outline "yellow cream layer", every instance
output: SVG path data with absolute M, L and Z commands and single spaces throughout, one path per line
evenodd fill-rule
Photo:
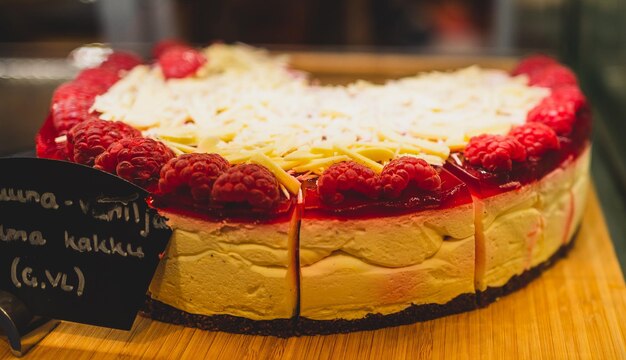
M 590 146 L 576 159 L 565 163 L 535 183 L 527 185 L 519 189 L 484 199 L 474 198 L 474 205 L 476 216 L 476 290 L 485 290 L 489 287 L 497 287 L 502 286 L 513 277 L 545 261 L 572 237 L 580 221 L 586 198 L 589 179 Z
M 295 313 L 297 294 L 295 258 L 295 220 L 266 224 L 261 223 L 211 222 L 167 212 L 161 213 L 169 219 L 168 223 L 174 230 L 164 257 L 160 263 L 149 289 L 152 298 L 187 312 L 206 315 L 225 314 L 260 320 L 266 320 L 292 317 Z
M 389 314 L 403 310 L 413 304 L 439 303 L 443 304 L 462 294 L 474 292 L 474 236 L 472 204 L 468 204 L 450 209 L 418 212 L 413 214 L 378 218 L 341 220 L 327 219 L 303 218 L 300 231 L 301 288 L 300 313 L 303 317 L 319 320 L 344 319 L 358 319 L 369 313 Z
M 456 208 L 430 211 L 421 211 L 416 213 L 389 217 L 358 219 L 306 218 L 302 220 L 300 231 L 300 265 L 305 266 L 317 262 L 336 251 L 341 251 L 374 265 L 389 267 L 401 267 L 418 264 L 431 257 L 439 250 L 445 238 L 462 239 L 474 235 L 473 216 L 471 204 L 455 207 Z
M 438 251 L 430 258 L 418 264 L 399 268 L 392 268 L 372 265 L 346 253 L 337 252 L 312 265 L 301 267 L 301 292 L 300 313 L 302 317 L 318 320 L 351 319 L 360 319 L 371 313 L 390 314 L 404 310 L 413 304 L 445 304 L 460 294 L 474 293 L 474 236 L 462 240 L 444 241 Z

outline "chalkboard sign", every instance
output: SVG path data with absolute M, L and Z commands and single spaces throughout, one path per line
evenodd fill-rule
M 147 289 L 171 232 L 164 219 L 146 202 L 148 192 L 116 176 L 82 165 L 60 161 L 30 158 L 0 159 L 0 289 L 11 293 L 21 300 L 33 314 L 52 318 L 127 330 L 131 328 L 136 315 L 144 301 Z

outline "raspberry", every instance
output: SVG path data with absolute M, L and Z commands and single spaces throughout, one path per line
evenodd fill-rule
M 169 161 L 161 170 L 159 182 L 159 191 L 164 194 L 173 193 L 180 190 L 189 191 L 194 200 L 198 202 L 203 202 L 209 200 L 213 186 L 217 178 L 230 167 L 230 163 L 218 154 L 184 154 Z
M 521 162 L 526 160 L 527 154 L 524 146 L 513 137 L 500 135 L 482 134 L 484 135 L 475 136 L 471 138 L 464 151 L 464 155 L 471 165 L 477 166 L 481 166 L 487 170 L 494 172 L 512 170 L 512 161 Z
M 116 51 L 109 55 L 105 61 L 101 63 L 100 68 L 106 68 L 116 70 L 126 70 L 126 71 L 130 70 L 136 66 L 142 64 L 143 60 L 135 54 L 127 52 Z
M 535 122 L 527 123 L 521 126 L 514 127 L 508 134 L 516 139 L 524 146 L 529 157 L 530 156 L 538 157 L 550 150 L 555 150 L 559 148 L 559 141 L 554 130 L 544 124 Z
M 441 179 L 435 168 L 422 159 L 405 156 L 397 158 L 386 164 L 381 174 L 380 180 L 382 189 L 384 195 L 391 198 L 396 198 L 400 196 L 402 192 L 410 183 L 414 183 L 418 188 L 431 191 L 439 189 L 441 185 Z
M 279 199 L 279 185 L 277 179 L 269 170 L 262 166 L 255 164 L 240 164 L 229 169 L 219 176 L 214 183 L 211 195 L 214 200 L 222 202 L 248 202 L 253 208 L 264 209 L 270 209 L 276 205 Z
M 117 70 L 109 68 L 98 67 L 96 68 L 92 68 L 86 69 L 80 72 L 74 81 L 78 83 L 89 85 L 93 85 L 106 88 L 108 89 L 120 79 Z
M 544 55 L 532 55 L 521 60 L 511 73 L 514 76 L 522 74 L 526 74 L 528 75 L 540 71 L 545 67 L 550 65 L 557 64 L 556 60 L 548 56 Z
M 155 44 L 152 50 L 152 51 L 154 58 L 158 59 L 165 51 L 178 46 L 186 47 L 188 46 L 184 43 L 178 40 L 174 39 L 167 39 L 159 41 Z
M 526 122 L 537 122 L 542 123 L 550 127 L 559 135 L 565 135 L 570 133 L 576 120 L 576 109 L 572 103 L 565 102 L 556 100 L 549 97 L 544 100 L 527 114 Z
M 71 82 L 67 82 L 62 84 L 54 91 L 51 102 L 52 106 L 58 103 L 68 99 L 73 99 L 77 98 L 86 99 L 95 99 L 95 95 L 96 96 L 106 91 L 106 89 L 101 85 L 96 83 L 90 84 L 73 81 Z
M 98 85 L 86 84 L 75 82 L 69 82 L 62 85 L 54 91 L 51 109 L 52 121 L 59 134 L 64 134 L 77 124 L 84 121 L 98 119 L 98 115 L 94 113 L 88 112 L 93 104 L 95 97 L 106 90 Z
M 95 160 L 95 168 L 115 174 L 150 191 L 154 190 L 158 180 L 161 168 L 174 156 L 173 152 L 164 144 L 153 139 L 137 137 L 138 138 L 124 138 L 113 143 L 102 153 Z
M 183 78 L 195 74 L 200 67 L 207 61 L 203 54 L 193 48 L 182 46 L 175 46 L 164 51 L 158 59 L 158 62 L 166 79 L 175 78 Z
M 554 64 L 546 67 L 541 70 L 529 74 L 529 84 L 533 86 L 538 86 L 550 88 L 556 88 L 560 86 L 571 85 L 577 85 L 577 80 L 575 74 L 567 67 L 558 64 Z
M 75 162 L 87 165 L 92 166 L 96 157 L 102 153 L 114 142 L 124 138 L 137 137 L 142 136 L 140 131 L 124 123 L 117 121 L 94 120 L 76 124 L 67 134 L 67 151 L 69 159 Z
M 59 134 L 60 135 L 66 134 L 70 129 L 81 122 L 99 119 L 98 114 L 88 111 L 93 103 L 93 100 L 73 99 L 55 104 L 52 110 L 53 123 Z
M 561 102 L 571 104 L 574 108 L 576 112 L 582 109 L 587 107 L 587 101 L 584 95 L 577 86 L 568 85 L 562 86 L 552 90 L 550 98 L 557 102 Z
M 370 169 L 362 165 L 352 161 L 344 161 L 332 165 L 327 169 L 323 173 L 317 180 L 318 191 L 322 200 L 325 202 L 335 204 L 343 202 L 345 192 L 354 191 L 370 198 L 378 198 L 380 191 L 380 184 L 379 179 L 375 173 Z

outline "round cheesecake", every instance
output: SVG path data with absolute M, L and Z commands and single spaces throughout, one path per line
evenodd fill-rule
M 319 85 L 306 74 L 291 68 L 287 58 L 246 46 L 217 44 L 199 50 L 173 41 L 155 47 L 155 64 L 145 65 L 133 55 L 114 52 L 96 68 L 88 69 L 55 91 L 50 114 L 37 137 L 38 156 L 82 163 L 117 175 L 151 191 L 150 204 L 166 217 L 174 233 L 150 286 L 144 314 L 158 320 L 211 330 L 282 336 L 335 333 L 371 329 L 423 321 L 488 305 L 499 297 L 524 286 L 568 251 L 580 223 L 589 185 L 590 110 L 572 72 L 551 58 L 536 56 L 522 60 L 512 72 L 475 67 L 422 74 L 377 84 L 359 81 L 343 86 Z

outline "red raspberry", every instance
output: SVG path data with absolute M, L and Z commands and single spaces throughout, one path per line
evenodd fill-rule
M 159 182 L 159 191 L 164 194 L 176 192 L 182 190 L 190 192 L 194 200 L 198 202 L 204 202 L 209 200 L 214 183 L 221 174 L 228 169 L 230 165 L 228 161 L 218 154 L 184 154 L 169 161 L 161 170 Z
M 574 104 L 556 100 L 549 97 L 544 100 L 527 114 L 526 122 L 537 122 L 542 123 L 550 127 L 559 135 L 565 135 L 570 133 L 576 120 L 576 111 Z
M 184 78 L 195 74 L 200 67 L 207 61 L 203 54 L 193 48 L 182 46 L 174 46 L 164 51 L 158 59 L 158 62 L 166 79 L 175 78 Z
M 165 51 L 178 46 L 187 47 L 187 45 L 181 41 L 174 39 L 166 39 L 160 41 L 155 44 L 152 50 L 154 58 L 158 59 Z
M 143 63 L 143 59 L 137 55 L 133 53 L 128 52 L 116 51 L 109 55 L 105 61 L 101 63 L 100 67 L 107 68 L 119 71 L 120 70 L 130 70 L 136 66 Z
M 122 122 L 116 121 L 93 120 L 80 123 L 73 127 L 67 134 L 67 151 L 69 159 L 77 163 L 93 166 L 96 157 L 102 153 L 114 142 L 124 138 L 141 137 L 140 131 Z
M 96 96 L 106 90 L 99 85 L 87 84 L 76 82 L 69 82 L 62 85 L 54 91 L 51 109 L 52 121 L 59 134 L 64 134 L 75 125 L 84 121 L 98 119 L 98 115 L 89 111 L 94 101 Z
M 62 84 L 54 91 L 51 102 L 52 106 L 67 99 L 79 98 L 84 99 L 95 99 L 96 96 L 106 91 L 106 89 L 100 84 L 95 83 L 91 84 L 73 81 L 71 82 L 67 82 Z
M 147 138 L 138 137 L 136 138 L 124 138 L 113 143 L 102 153 L 95 159 L 95 168 L 116 174 L 122 178 L 134 183 L 151 191 L 156 187 L 161 168 L 174 156 L 173 152 L 163 143 Z
M 396 198 L 400 196 L 402 192 L 410 183 L 414 183 L 418 188 L 431 191 L 439 189 L 441 185 L 441 179 L 435 168 L 422 159 L 406 156 L 394 159 L 386 164 L 381 174 L 380 181 L 384 195 L 391 198 Z
M 344 201 L 344 194 L 350 191 L 354 191 L 364 195 L 370 198 L 378 198 L 380 191 L 380 184 L 378 176 L 369 168 L 352 161 L 346 161 L 334 164 L 324 171 L 317 181 L 318 191 L 322 200 L 327 203 L 336 204 Z
M 525 148 L 528 156 L 540 157 L 541 155 L 550 150 L 555 150 L 559 148 L 560 144 L 555 131 L 542 123 L 532 122 L 519 126 L 515 127 L 508 133 L 520 142 Z
M 588 106 L 586 98 L 579 88 L 577 86 L 569 85 L 565 85 L 552 90 L 550 98 L 557 102 L 560 102 L 570 104 L 573 106 L 576 112 Z
M 91 84 L 96 86 L 103 87 L 108 89 L 120 79 L 118 71 L 110 68 L 102 67 L 98 67 L 96 68 L 92 68 L 86 69 L 80 72 L 74 81 L 80 83 L 87 85 Z
M 529 84 L 533 86 L 538 86 L 550 88 L 556 88 L 560 86 L 571 85 L 577 86 L 577 79 L 575 74 L 568 68 L 558 64 L 554 64 L 546 67 L 539 71 L 529 74 Z
M 513 161 L 522 162 L 526 160 L 527 154 L 524 146 L 513 137 L 500 135 L 482 134 L 484 135 L 475 136 L 471 138 L 464 151 L 464 155 L 471 165 L 477 166 L 481 166 L 487 170 L 492 172 L 503 171 L 511 171 Z
M 248 202 L 253 208 L 264 209 L 271 209 L 276 205 L 280 197 L 279 186 L 277 179 L 269 170 L 262 166 L 255 164 L 240 164 L 229 169 L 219 176 L 214 183 L 211 195 L 214 200 L 222 202 Z
M 550 66 L 548 65 L 558 64 L 556 60 L 548 56 L 544 55 L 532 55 L 521 60 L 511 73 L 514 76 L 522 74 L 526 74 L 528 75 L 540 71 L 545 67 Z

